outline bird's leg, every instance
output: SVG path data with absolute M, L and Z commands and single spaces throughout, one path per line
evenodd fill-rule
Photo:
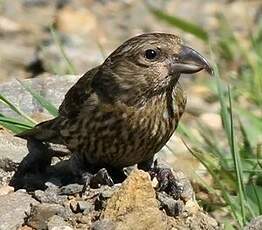
M 100 168 L 97 172 L 97 168 L 96 168 L 92 165 L 85 162 L 85 159 L 79 154 L 73 154 L 70 160 L 71 160 L 71 168 L 73 173 L 76 177 L 80 179 L 79 182 L 84 185 L 82 192 L 82 194 L 85 192 L 88 187 L 95 188 L 100 187 L 98 186 L 104 185 L 113 186 L 114 184 L 113 180 L 109 174 L 106 168 Z
M 179 199 L 184 189 L 183 184 L 179 182 L 179 180 L 175 177 L 173 172 L 171 168 L 168 166 L 163 164 L 159 164 L 158 160 L 153 161 L 153 158 L 148 161 L 138 164 L 138 168 L 142 169 L 146 171 L 150 174 L 151 178 L 151 179 L 156 178 L 158 182 L 158 186 L 157 191 L 163 191 L 170 195 L 174 197 L 174 199 Z
M 137 165 L 138 169 L 141 169 L 150 173 L 151 168 L 152 169 L 154 161 L 154 158 L 153 157 L 148 160 L 142 162 Z
M 96 174 L 94 174 L 90 181 L 90 186 L 93 188 L 101 186 L 99 185 L 104 185 L 113 186 L 114 184 L 113 180 L 109 174 L 106 168 L 104 168 L 100 169 Z

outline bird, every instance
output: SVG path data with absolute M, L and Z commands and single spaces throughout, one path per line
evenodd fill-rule
M 175 131 L 185 110 L 186 102 L 186 96 L 179 81 L 182 74 L 193 74 L 205 69 L 211 75 L 213 70 L 208 61 L 199 53 L 183 43 L 182 39 L 177 35 L 165 33 L 147 33 L 133 37 L 126 41 L 108 56 L 103 63 L 85 73 L 69 90 L 59 108 L 59 114 L 56 118 L 40 123 L 33 128 L 17 135 L 19 137 L 44 143 L 60 144 L 66 146 L 71 152 L 72 163 L 80 175 L 92 168 L 102 169 L 119 169 L 137 164 L 142 169 L 149 170 L 155 155 L 167 142 Z

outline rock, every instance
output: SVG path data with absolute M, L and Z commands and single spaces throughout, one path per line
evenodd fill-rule
M 26 213 L 29 213 L 30 209 L 30 205 L 34 205 L 38 204 L 38 202 L 25 192 L 18 191 L 14 193 L 10 193 L 6 195 L 0 196 L 0 229 L 3 230 L 15 230 L 22 226 L 24 222 L 24 218 L 27 218 Z
M 26 225 L 25 225 L 20 228 L 18 229 L 21 230 L 34 230 L 34 229 Z
M 0 186 L 0 196 L 6 195 L 14 191 L 14 188 L 10 186 L 6 185 L 7 186 Z
M 0 31 L 1 36 L 0 49 L 0 81 L 8 79 L 12 76 L 24 78 L 25 77 L 30 77 L 31 74 L 27 72 L 26 68 L 34 57 L 35 51 L 45 37 L 48 36 L 48 31 L 43 28 L 46 28 L 52 24 L 55 12 L 55 6 L 54 1 L 49 1 L 49 4 L 45 5 L 41 5 L 41 7 L 31 7 L 23 1 L 17 0 L 12 1 L 1 1 L 1 8 Z
M 83 185 L 77 184 L 69 184 L 65 186 L 62 186 L 59 190 L 59 194 L 62 195 L 73 195 L 79 193 L 83 190 Z
M 182 214 L 184 207 L 184 203 L 180 200 L 175 200 L 171 197 L 169 196 L 164 192 L 160 192 L 158 193 L 157 194 L 157 198 L 160 202 L 160 208 L 164 209 L 166 211 L 167 215 L 175 217 L 176 216 L 178 216 Z
M 71 214 L 70 213 L 66 208 L 62 206 L 57 204 L 52 204 L 45 203 L 33 206 L 32 205 L 31 211 L 28 218 L 26 222 L 26 224 L 36 229 L 46 229 L 48 225 L 48 220 L 55 215 L 57 215 L 63 218 L 63 219 L 67 219 L 69 218 Z
M 112 187 L 106 186 L 101 186 L 99 194 L 96 200 L 95 201 L 95 209 L 97 210 L 101 210 L 105 208 L 107 203 L 107 200 L 112 197 L 112 196 L 119 188 L 118 184 L 116 184 Z
M 81 198 L 74 198 L 69 201 L 69 205 L 72 211 L 72 212 L 77 213 L 89 214 L 90 212 L 94 211 L 95 208 L 94 203 L 92 200 L 84 200 Z
M 262 215 L 258 216 L 252 219 L 244 228 L 244 230 L 261 230 L 262 228 Z
M 115 223 L 109 220 L 100 220 L 96 221 L 92 224 L 91 229 L 92 230 L 115 230 Z
M 101 218 L 110 220 L 116 223 L 116 229 L 132 229 L 135 225 L 137 230 L 141 229 L 145 230 L 148 229 L 152 230 L 157 229 L 166 229 L 166 224 L 165 219 L 163 214 L 160 210 L 155 196 L 155 192 L 152 186 L 150 179 L 149 174 L 141 170 L 134 170 L 129 176 L 123 183 L 119 190 L 114 193 L 112 197 L 108 201 L 106 207 Z
M 174 229 L 172 228 L 179 229 L 191 229 L 196 230 L 200 229 L 205 230 L 218 230 L 219 228 L 217 221 L 202 211 L 204 210 L 202 210 L 194 199 L 187 201 L 184 206 L 184 209 L 182 214 L 176 218 L 174 218 L 168 217 L 168 229 Z
M 63 99 L 65 94 L 72 85 L 78 80 L 80 76 L 75 76 L 70 75 L 66 76 L 45 76 L 34 79 L 23 80 L 23 82 L 27 85 L 34 89 L 35 92 L 39 93 L 49 101 L 57 107 L 59 106 Z M 12 103 L 20 108 L 22 108 L 23 112 L 30 116 L 41 113 L 43 114 L 44 111 L 41 105 L 33 98 L 31 94 L 24 89 L 15 79 L 6 83 L 0 85 L 0 90 L 1 94 L 8 98 Z M 7 116 L 18 117 L 18 115 L 12 111 L 6 106 L 0 103 L 0 112 Z M 46 119 L 51 117 L 46 115 L 45 117 L 40 117 Z M 17 139 L 19 143 L 20 143 L 24 140 Z
M 20 138 L 15 138 L 12 134 L 5 132 L 0 132 L 0 168 L 6 171 L 14 171 L 17 166 L 28 152 L 26 145 L 26 141 Z
M 71 212 L 78 213 L 78 208 L 77 201 L 75 199 L 71 199 L 73 200 L 70 200 L 69 205 L 70 203 L 70 209 L 73 211 Z
M 193 189 L 189 180 L 186 176 L 182 171 L 177 171 L 173 170 L 173 174 L 176 181 L 178 181 L 180 185 L 183 189 L 182 193 L 181 193 L 180 197 L 183 201 L 187 201 L 192 199 L 194 195 L 194 193 Z
M 53 215 L 55 216 L 50 217 L 47 224 L 48 230 L 73 230 L 73 227 L 69 224 L 65 222 L 63 218 L 57 215 Z
M 78 209 L 85 214 L 86 213 L 88 213 L 94 210 L 94 205 L 89 201 L 78 201 L 77 206 L 78 204 Z
M 8 186 L 10 181 L 14 174 L 14 172 L 7 172 L 0 168 L 0 186 Z
M 58 194 L 59 188 L 55 186 L 49 186 L 45 191 L 39 190 L 34 191 L 34 197 L 39 201 L 42 203 L 50 203 L 61 204 L 61 205 L 67 200 L 67 196 Z

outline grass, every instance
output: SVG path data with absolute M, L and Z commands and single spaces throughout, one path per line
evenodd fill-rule
M 218 138 L 215 132 L 206 126 L 199 122 L 198 135 L 194 135 L 189 127 L 184 124 L 180 124 L 178 130 L 182 136 L 188 149 L 206 168 L 213 180 L 213 184 L 207 184 L 200 175 L 196 175 L 196 179 L 198 184 L 207 190 L 210 195 L 218 198 L 216 203 L 207 199 L 200 200 L 206 209 L 212 211 L 222 209 L 226 209 L 231 218 L 226 218 L 223 222 L 225 229 L 233 229 L 232 224 L 232 219 L 236 228 L 241 228 L 254 217 L 262 214 L 262 144 L 261 140 L 262 128 L 261 112 L 262 98 L 262 20 L 258 26 L 257 31 L 248 38 L 250 43 L 248 48 L 242 46 L 238 38 L 234 33 L 223 16 L 219 15 L 219 19 L 221 23 L 220 29 L 217 35 L 217 39 L 213 43 L 212 35 L 199 26 L 195 24 L 174 16 L 166 14 L 164 11 L 148 6 L 153 15 L 160 20 L 191 34 L 205 43 L 209 43 L 211 56 L 215 65 L 215 76 L 214 81 L 210 81 L 207 85 L 213 91 L 219 102 L 221 110 L 219 114 L 223 125 L 223 134 L 226 141 L 225 144 Z M 20 119 L 5 116 L 0 113 L 0 124 L 15 133 L 31 128 L 36 122 L 29 117 L 2 95 L 0 93 L 0 101 L 19 115 Z M 53 116 L 57 116 L 57 110 L 53 105 L 22 82 L 19 83 Z M 70 73 L 75 73 L 75 69 L 67 56 L 57 33 L 54 29 L 51 29 L 52 36 Z M 240 63 L 234 70 L 235 74 L 232 74 L 232 63 Z M 230 86 L 224 82 L 225 77 L 230 82 Z M 243 104 L 243 100 L 248 103 Z

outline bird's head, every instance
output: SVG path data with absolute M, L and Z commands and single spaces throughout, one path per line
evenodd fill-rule
M 212 68 L 206 59 L 196 51 L 191 48 L 184 45 L 179 37 L 171 34 L 159 33 L 150 33 L 148 34 L 143 34 L 132 38 L 126 41 L 107 58 L 101 67 L 104 77 L 99 77 L 99 83 L 105 78 L 108 84 L 107 86 L 111 92 L 115 92 L 116 96 L 121 97 L 125 100 L 134 98 L 145 94 L 152 95 L 158 93 L 164 92 L 170 84 L 175 85 L 181 73 L 182 74 L 190 74 L 198 72 L 204 69 L 210 74 L 212 74 Z

